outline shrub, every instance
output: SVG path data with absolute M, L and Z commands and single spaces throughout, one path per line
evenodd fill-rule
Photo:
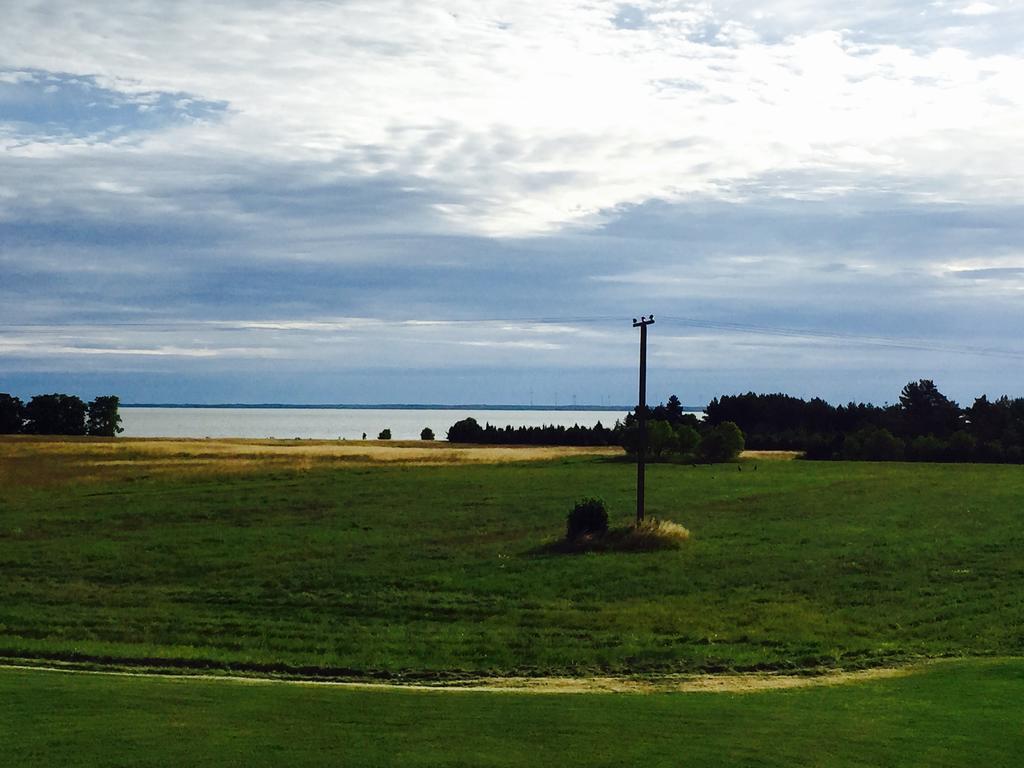
M 420 434 L 420 439 L 426 441 L 433 441 L 435 438 L 435 434 L 429 427 L 425 427 Z
M 598 498 L 586 498 L 577 502 L 567 518 L 567 525 L 566 538 L 572 540 L 587 535 L 602 535 L 608 531 L 608 514 L 604 501 Z
M 391 430 L 388 428 L 384 428 L 378 435 L 378 440 L 391 440 L 392 438 Z

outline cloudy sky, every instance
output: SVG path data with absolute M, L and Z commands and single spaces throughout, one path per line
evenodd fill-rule
M 189 0 L 0 0 L 0 391 L 105 393 L 136 402 L 365 402 L 627 403 L 635 399 L 636 314 L 652 313 L 649 392 L 656 401 L 675 391 L 686 404 L 748 389 L 880 402 L 895 400 L 903 383 L 925 376 L 962 403 L 981 393 L 1024 395 L 1024 389 L 1024 1 L 787 0 L 782 2 L 359 1 Z

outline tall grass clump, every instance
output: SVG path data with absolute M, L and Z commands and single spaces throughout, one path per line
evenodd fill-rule
M 617 549 L 637 551 L 652 551 L 662 549 L 677 549 L 690 539 L 690 531 L 682 525 L 670 521 L 647 518 L 639 526 L 632 526 L 614 531 L 617 536 L 622 536 Z

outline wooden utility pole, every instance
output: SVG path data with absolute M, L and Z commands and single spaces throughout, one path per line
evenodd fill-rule
M 644 520 L 645 461 L 647 439 L 646 430 L 646 368 L 647 326 L 655 323 L 654 316 L 641 316 L 639 321 L 634 317 L 633 322 L 633 327 L 640 327 L 639 394 L 637 412 L 639 427 L 639 439 L 637 449 L 637 484 L 636 523 L 638 527 Z

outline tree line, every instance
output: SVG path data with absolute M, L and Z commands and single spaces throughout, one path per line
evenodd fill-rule
M 594 427 L 576 425 L 569 427 L 559 425 L 503 427 L 486 423 L 482 427 L 472 416 L 455 423 L 447 432 L 447 439 L 451 442 L 508 445 L 559 445 L 582 446 L 604 446 L 617 444 L 618 440 L 615 429 L 605 427 L 599 420 Z
M 971 406 L 963 408 L 940 391 L 932 380 L 922 379 L 904 386 L 896 403 L 883 406 L 861 403 L 834 406 L 819 398 L 807 400 L 783 394 L 746 394 L 716 398 L 707 406 L 705 422 L 712 425 L 728 421 L 736 424 L 745 432 L 747 448 L 765 450 L 800 450 L 811 459 L 942 461 L 962 461 L 1024 463 L 1024 398 L 1001 397 L 990 401 L 986 395 L 976 398 Z
M 87 403 L 77 396 L 58 393 L 34 396 L 26 403 L 8 393 L 0 393 L 0 434 L 8 434 L 102 436 L 112 437 L 123 431 L 119 412 L 119 397 L 111 395 L 98 397 Z
M 675 459 L 687 461 L 720 462 L 735 459 L 744 447 L 744 436 L 738 427 L 731 423 L 708 424 L 685 412 L 678 398 L 673 394 L 667 403 L 646 409 L 646 456 L 652 461 Z M 452 442 L 484 444 L 520 445 L 621 446 L 630 454 L 637 453 L 640 442 L 639 416 L 635 410 L 609 428 L 598 422 L 592 428 L 576 424 L 570 427 L 554 425 L 540 427 L 481 425 L 472 416 L 457 422 L 447 431 L 447 439 Z

